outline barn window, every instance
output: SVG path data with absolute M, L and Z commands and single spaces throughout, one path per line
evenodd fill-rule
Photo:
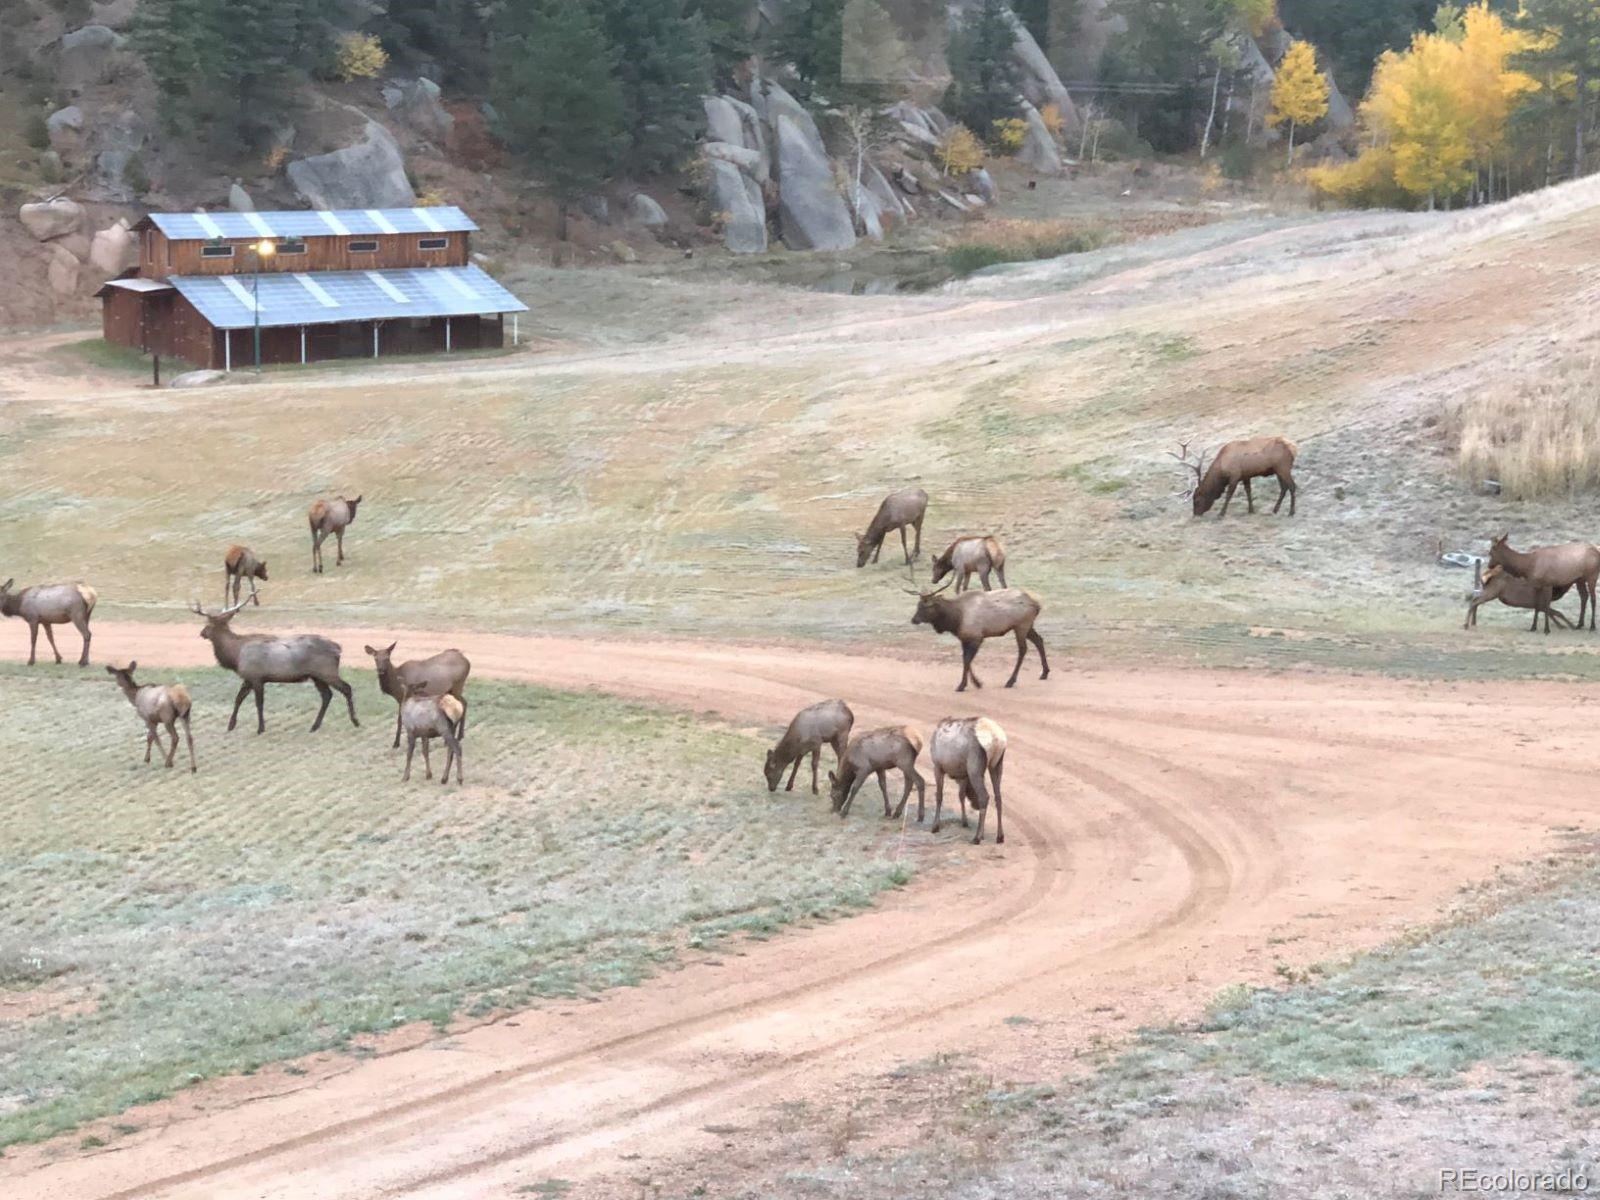
M 370 253 L 378 251 L 379 243 L 375 240 L 353 240 L 348 243 L 348 250 L 352 253 Z
M 424 251 L 433 251 L 444 250 L 449 247 L 449 238 L 424 238 L 419 240 L 419 248 Z
M 307 246 L 305 240 L 286 240 L 278 243 L 276 251 L 277 255 L 304 255 L 307 251 Z
M 234 254 L 234 248 L 230 245 L 206 245 L 201 247 L 201 257 L 209 259 L 219 259 L 232 258 Z

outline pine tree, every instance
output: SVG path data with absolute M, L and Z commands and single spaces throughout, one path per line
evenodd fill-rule
M 1229 12 L 1226 0 L 1112 0 L 1106 11 L 1121 20 L 1122 30 L 1110 42 L 1102 67 L 1102 79 L 1114 91 L 1124 95 L 1121 105 L 1135 132 L 1159 151 L 1182 152 L 1195 144 L 1202 129 L 1215 67 L 1209 48 L 1228 30 Z
M 1297 128 L 1313 124 L 1327 114 L 1330 91 L 1327 81 L 1317 67 L 1314 48 L 1307 42 L 1298 40 L 1291 43 L 1278 67 L 1271 93 L 1271 105 L 1267 118 L 1268 125 L 1288 124 L 1288 161 L 1292 162 Z
M 626 165 L 641 172 L 672 169 L 688 156 L 704 124 L 702 95 L 711 90 L 713 78 L 710 44 L 704 21 L 697 15 L 685 17 L 683 0 L 600 0 L 597 7 L 603 29 L 616 54 L 616 69 L 630 141 Z
M 689 16 L 697 16 L 704 22 L 711 47 L 715 66 L 719 72 L 728 72 L 755 53 L 756 0 L 689 0 L 684 9 Z
M 374 27 L 376 32 L 396 49 L 417 51 L 438 63 L 445 78 L 436 82 L 449 82 L 469 90 L 481 89 L 487 76 L 488 58 L 488 26 L 477 0 L 388 0 L 386 10 Z
M 951 38 L 949 56 L 952 81 L 944 100 L 945 110 L 972 130 L 989 131 L 1000 120 L 1016 116 L 1019 111 L 1019 74 L 1013 55 L 1017 35 L 1014 18 L 1004 0 L 980 0 Z
M 1583 174 L 1587 136 L 1587 116 L 1596 83 L 1600 83 L 1600 3 L 1595 0 L 1523 0 L 1516 17 L 1517 26 L 1529 36 L 1528 69 L 1562 80 L 1561 92 L 1570 114 L 1572 133 L 1571 175 L 1575 178 Z
M 510 151 L 522 160 L 557 203 L 560 235 L 565 241 L 569 209 L 576 200 L 600 187 L 616 168 L 628 145 L 621 88 L 616 79 L 616 54 L 594 14 L 582 0 L 514 0 L 502 14 L 493 54 L 492 95 L 498 114 L 498 131 Z

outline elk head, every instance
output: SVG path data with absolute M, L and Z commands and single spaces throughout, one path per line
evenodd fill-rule
M 857 534 L 856 538 L 857 544 L 857 568 L 861 568 L 866 565 L 872 551 L 872 546 L 865 535 Z
M 190 611 L 204 619 L 207 623 L 198 636 L 207 640 L 213 640 L 217 632 L 228 628 L 232 619 L 250 600 L 246 599 L 230 608 L 217 612 L 208 611 L 202 608 L 198 602 L 191 602 Z
M 1180 440 L 1180 453 L 1167 452 L 1169 456 L 1177 460 L 1186 472 L 1186 487 L 1174 494 L 1183 499 L 1192 499 L 1192 510 L 1195 516 L 1201 515 L 1209 509 L 1214 500 L 1205 496 L 1201 489 L 1206 470 L 1205 453 L 1203 449 L 1194 459 L 1190 458 L 1190 444 L 1194 441 L 1192 437 Z M 1193 472 L 1193 479 L 1190 483 L 1187 478 L 1187 472 Z
M 0 586 L 0 613 L 9 616 L 16 616 L 21 595 L 11 592 L 15 581 L 12 577 Z
M 353 522 L 356 517 L 358 507 L 362 501 L 363 495 L 359 494 L 353 499 L 341 498 L 348 507 L 350 519 Z
M 839 812 L 842 808 L 846 790 L 836 771 L 830 769 L 828 773 L 829 791 L 832 811 Z
M 782 773 L 784 764 L 779 761 L 775 750 L 770 750 L 766 753 L 763 771 L 770 792 L 776 792 Z
M 953 579 L 940 587 L 928 592 L 906 590 L 911 594 L 918 596 L 918 606 L 911 621 L 913 625 L 930 624 L 937 625 L 946 608 L 951 602 L 941 598 L 940 594 L 953 584 Z
M 392 669 L 392 655 L 398 644 L 396 641 L 386 648 L 376 648 L 370 645 L 364 646 L 364 651 L 374 658 L 376 670 L 381 675 Z
M 254 572 L 254 576 L 262 581 L 268 581 L 267 564 L 265 560 L 261 560 L 257 565 Z
M 931 583 L 938 584 L 953 568 L 953 556 L 947 551 L 932 558 L 930 563 L 931 575 Z

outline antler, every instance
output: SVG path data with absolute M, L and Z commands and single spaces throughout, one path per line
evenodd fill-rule
M 198 600 L 191 600 L 188 610 L 197 615 L 204 617 L 208 615 Z
M 1168 456 L 1172 457 L 1188 470 L 1193 470 L 1195 477 L 1195 484 L 1173 494 L 1185 499 L 1192 496 L 1204 477 L 1206 451 L 1202 450 L 1193 462 L 1189 457 L 1189 447 L 1194 439 L 1192 434 L 1190 437 L 1180 440 L 1180 453 L 1167 452 Z

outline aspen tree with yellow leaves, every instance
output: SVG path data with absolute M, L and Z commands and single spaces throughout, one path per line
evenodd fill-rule
M 1292 163 L 1297 128 L 1310 125 L 1321 119 L 1328 111 L 1330 90 L 1326 79 L 1317 67 L 1314 48 L 1308 42 L 1296 40 L 1292 42 L 1279 65 L 1271 93 L 1267 123 L 1274 127 L 1287 122 L 1289 126 L 1287 163 Z

